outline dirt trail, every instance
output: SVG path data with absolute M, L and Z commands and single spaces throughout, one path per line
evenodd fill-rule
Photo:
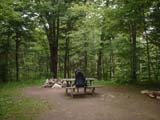
M 63 89 L 49 89 L 36 87 L 26 88 L 24 89 L 24 93 L 27 95 L 32 97 L 43 98 L 52 103 L 53 103 L 53 109 L 41 115 L 36 119 L 39 120 L 160 120 L 160 101 L 153 99 L 151 99 L 146 96 L 140 94 L 138 90 L 129 89 L 124 87 L 118 87 L 118 88 L 108 86 L 110 87 L 105 87 L 96 89 L 97 94 L 94 96 L 89 95 L 83 96 L 77 96 L 73 99 L 69 96 L 65 96 L 65 90 Z

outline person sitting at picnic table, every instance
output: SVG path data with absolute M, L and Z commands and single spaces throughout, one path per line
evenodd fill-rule
M 82 72 L 80 68 L 77 68 L 75 71 L 75 80 L 74 85 L 77 87 L 82 87 L 86 86 L 86 78 L 85 78 L 83 73 Z

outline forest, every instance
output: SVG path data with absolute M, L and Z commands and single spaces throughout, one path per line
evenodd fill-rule
M 159 120 L 160 116 L 160 38 L 160 0 L 1 0 L 0 3 L 0 120 Z
M 1 0 L 0 5 L 0 82 L 36 80 L 43 78 L 73 78 L 75 69 L 80 67 L 83 71 L 86 77 L 96 78 L 99 80 L 113 81 L 119 83 L 141 83 L 160 84 L 160 0 Z

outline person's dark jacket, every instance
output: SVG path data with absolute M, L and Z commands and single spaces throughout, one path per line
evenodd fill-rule
M 86 86 L 86 80 L 82 72 L 80 71 L 76 71 L 75 74 L 75 83 L 76 87 L 82 87 Z

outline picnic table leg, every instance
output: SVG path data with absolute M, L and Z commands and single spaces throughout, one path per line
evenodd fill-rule
M 68 88 L 66 88 L 66 94 L 68 94 Z
M 79 87 L 77 87 L 77 93 L 79 93 Z
M 94 95 L 95 91 L 95 87 L 93 87 L 92 90 L 92 95 Z
M 86 95 L 86 87 L 84 87 L 84 92 Z
M 75 88 L 71 89 L 71 97 L 73 98 L 74 97 L 73 92 L 74 94 L 74 89 Z
M 67 80 L 67 87 L 69 87 L 69 82 Z
M 73 92 L 75 92 L 75 88 L 73 88 Z

